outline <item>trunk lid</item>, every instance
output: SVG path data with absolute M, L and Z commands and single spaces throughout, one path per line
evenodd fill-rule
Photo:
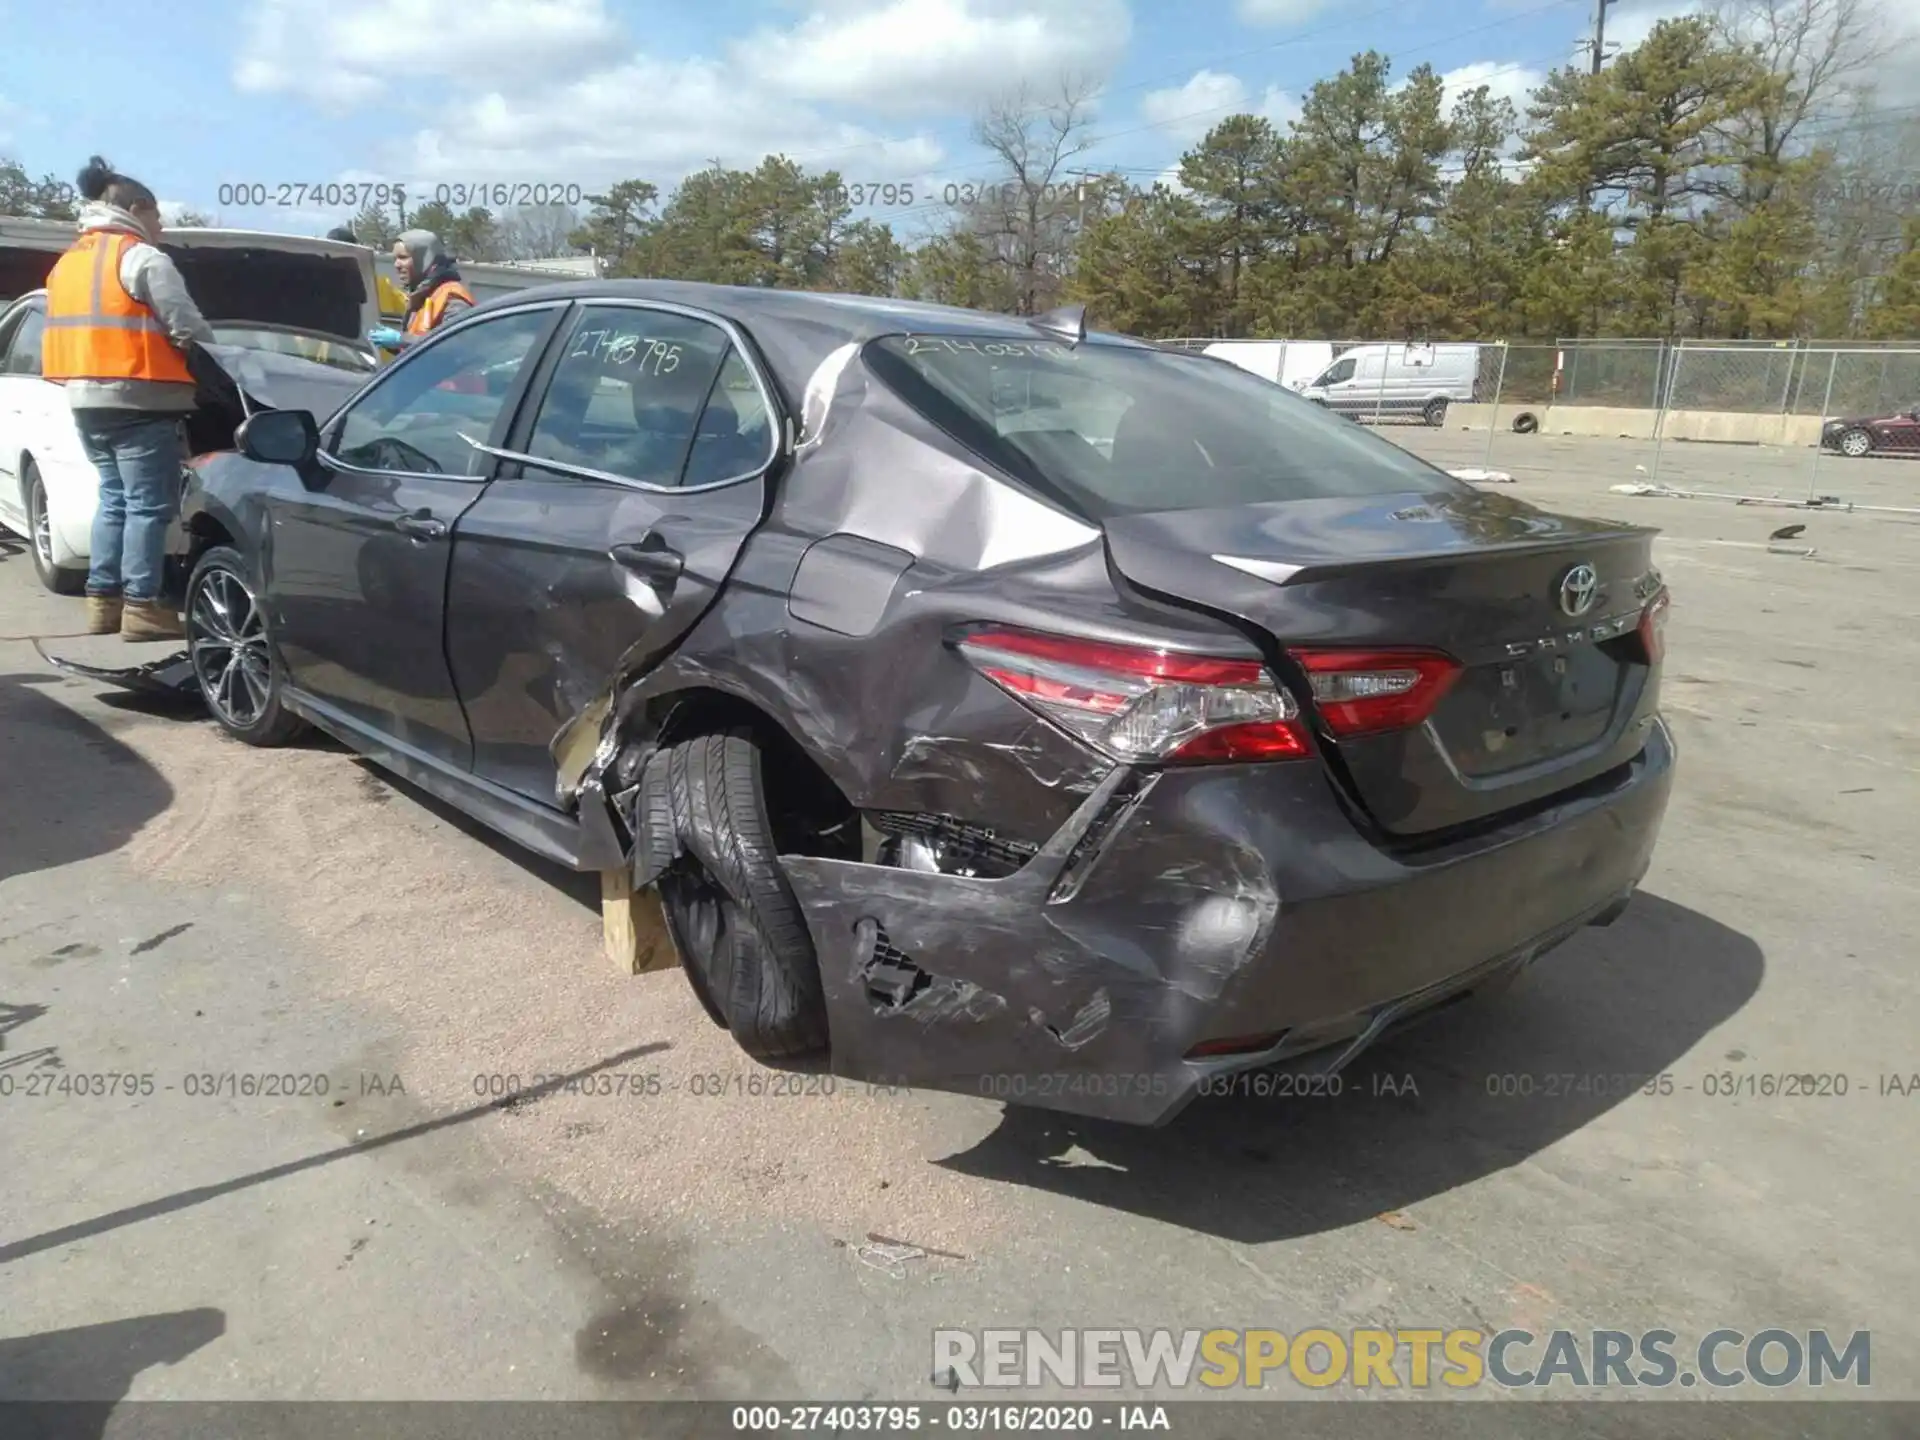
M 1120 516 L 1104 523 L 1114 568 L 1141 589 L 1254 626 L 1278 648 L 1439 649 L 1464 667 L 1425 722 L 1414 728 L 1340 739 L 1319 728 L 1320 752 L 1338 779 L 1381 829 L 1408 837 L 1486 819 L 1592 780 L 1638 753 L 1656 711 L 1658 666 L 1648 663 L 1637 632 L 1641 613 L 1660 589 L 1649 528 L 1545 513 L 1515 498 L 1463 491 L 1318 499 Z M 1279 654 L 1281 674 L 1304 702 L 1311 693 L 1298 666 Z M 1592 586 L 1574 584 L 1583 566 L 1592 566 Z

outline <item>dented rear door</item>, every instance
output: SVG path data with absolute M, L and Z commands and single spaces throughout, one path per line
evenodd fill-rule
M 746 539 L 765 514 L 767 480 L 782 429 L 772 394 L 748 353 L 746 336 L 725 321 L 668 306 L 598 302 L 579 307 L 536 381 L 539 404 L 529 405 L 497 457 L 500 471 L 457 528 L 448 592 L 447 652 L 474 741 L 474 774 L 541 803 L 556 803 L 555 739 L 620 675 L 641 673 L 667 654 L 718 595 Z

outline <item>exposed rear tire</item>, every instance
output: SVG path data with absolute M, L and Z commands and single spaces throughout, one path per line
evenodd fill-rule
M 48 514 L 45 484 L 34 461 L 27 459 L 22 471 L 22 484 L 25 494 L 29 533 L 36 571 L 43 585 L 54 594 L 73 596 L 85 593 L 87 569 L 57 566 L 53 561 L 51 524 Z
M 697 997 L 747 1054 L 761 1060 L 793 1059 L 823 1051 L 828 1043 L 826 1008 L 816 955 L 802 912 L 781 869 L 762 777 L 763 751 L 750 729 L 735 727 L 688 738 L 670 747 L 665 757 L 667 784 L 685 852 L 658 880 L 664 916 Z
M 1444 423 L 1448 408 L 1448 401 L 1444 398 L 1437 398 L 1427 402 L 1421 414 L 1426 425 L 1432 428 L 1440 428 Z
M 285 745 L 309 727 L 282 704 L 283 669 L 267 633 L 264 608 L 260 605 L 244 558 L 232 548 L 217 545 L 201 556 L 188 581 L 182 610 L 195 677 L 210 714 L 227 734 L 247 744 L 264 748 Z

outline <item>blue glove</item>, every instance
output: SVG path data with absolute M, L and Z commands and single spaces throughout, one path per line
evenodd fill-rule
M 368 340 L 377 347 L 391 349 L 400 347 L 404 339 L 403 333 L 399 330 L 391 327 L 379 327 L 368 332 Z

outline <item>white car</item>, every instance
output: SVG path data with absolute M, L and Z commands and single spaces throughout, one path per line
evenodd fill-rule
M 208 351 L 232 380 L 256 401 L 328 411 L 374 372 L 378 364 L 365 335 L 380 324 L 373 252 L 366 247 L 307 237 L 224 230 L 168 230 L 162 241 L 220 342 Z M 97 475 L 82 449 L 63 387 L 41 378 L 41 351 L 46 309 L 44 288 L 21 295 L 0 316 L 0 526 L 31 539 L 37 572 L 55 593 L 78 594 L 84 589 L 97 491 Z M 30 253 L 44 252 L 45 272 L 75 235 L 70 223 L 12 221 L 0 238 L 10 273 L 38 268 Z M 216 403 L 189 420 L 193 453 L 231 446 L 231 425 L 220 420 Z M 295 392 L 285 401 L 272 398 L 274 388 Z M 25 233 L 25 225 L 45 226 L 44 236 Z

